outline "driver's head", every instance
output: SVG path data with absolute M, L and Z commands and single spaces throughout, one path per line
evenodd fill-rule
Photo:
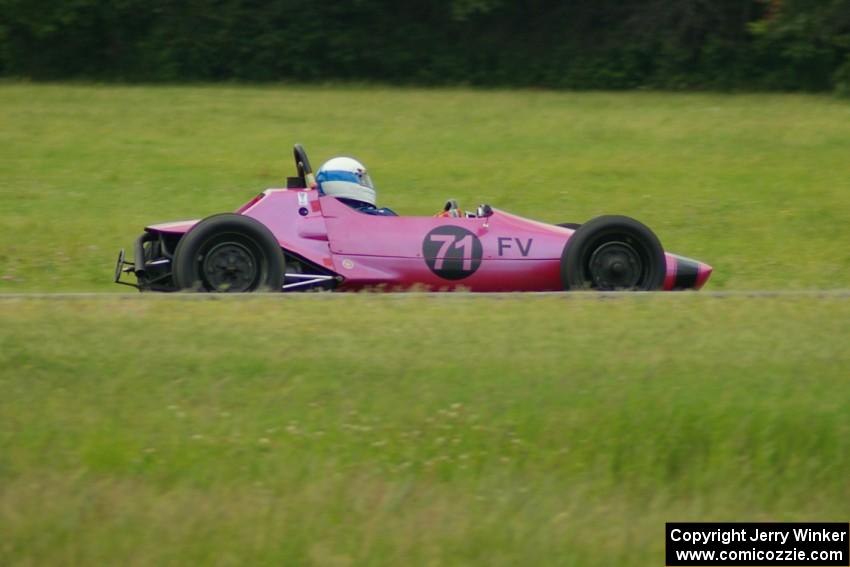
M 335 157 L 324 163 L 318 171 L 316 178 L 319 189 L 323 194 L 339 198 L 354 200 L 376 206 L 376 191 L 364 165 L 355 159 L 348 157 Z

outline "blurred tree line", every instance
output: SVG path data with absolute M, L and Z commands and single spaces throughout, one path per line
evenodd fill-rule
M 360 80 L 412 84 L 461 84 L 589 89 L 670 88 L 821 90 L 835 89 L 850 95 L 850 0 L 201 0 L 0 0 L 0 74 L 44 79 L 83 78 L 130 81 L 243 80 Z

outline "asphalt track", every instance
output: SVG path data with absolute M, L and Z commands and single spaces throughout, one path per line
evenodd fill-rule
M 721 299 L 726 298 L 769 298 L 850 299 L 850 289 L 802 289 L 800 290 L 758 290 L 714 291 L 650 292 L 464 292 L 297 292 L 274 294 L 267 293 L 261 294 L 252 293 L 238 294 L 179 293 L 119 293 L 97 292 L 61 293 L 31 292 L 27 293 L 0 293 L 0 301 L 17 300 L 99 300 L 112 299 L 129 300 L 202 301 L 224 301 L 298 297 L 320 299 L 360 296 L 399 298 L 423 297 L 434 298 L 516 299 L 523 297 L 558 297 L 571 300 L 624 299 L 632 297 L 673 299 L 704 297 Z

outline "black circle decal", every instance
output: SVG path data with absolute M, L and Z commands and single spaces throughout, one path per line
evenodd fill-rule
M 423 242 L 423 256 L 427 264 L 433 273 L 442 278 L 450 280 L 460 280 L 473 274 L 480 266 L 483 253 L 482 245 L 479 239 L 470 231 L 460 227 L 448 225 L 436 228 L 428 233 Z

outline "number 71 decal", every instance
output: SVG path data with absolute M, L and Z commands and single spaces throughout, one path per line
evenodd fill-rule
M 480 265 L 483 254 L 483 248 L 479 239 L 470 231 L 457 226 L 441 226 L 430 231 L 426 236 L 423 242 L 423 256 L 431 271 L 441 278 L 452 280 L 457 280 L 465 278 L 473 274 Z

